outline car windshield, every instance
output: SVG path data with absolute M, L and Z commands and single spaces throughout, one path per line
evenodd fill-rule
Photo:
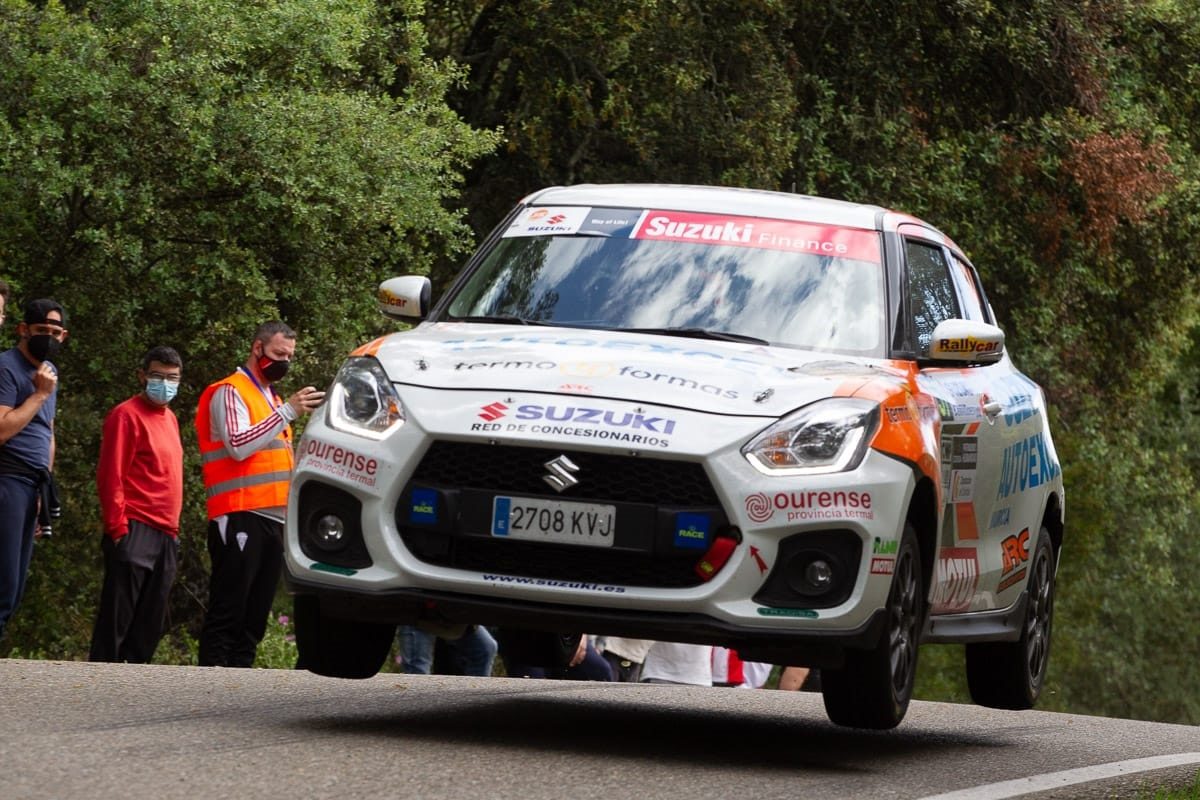
M 884 347 L 884 288 L 877 232 L 767 219 L 635 209 L 551 208 L 525 208 L 450 301 L 448 318 L 656 332 L 762 341 L 776 345 L 860 355 L 882 355 Z

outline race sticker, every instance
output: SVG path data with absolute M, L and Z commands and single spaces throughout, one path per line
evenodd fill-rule
M 738 246 L 831 256 L 880 263 L 880 239 L 877 233 L 865 230 L 780 220 L 671 211 L 648 211 L 633 233 L 632 238 L 637 239 Z
M 930 597 L 932 614 L 966 612 L 977 589 L 979 580 L 979 567 L 975 548 L 941 548 L 936 563 L 933 589 Z
M 530 207 L 521 212 L 504 233 L 504 237 L 519 237 L 553 235 L 570 235 L 579 231 L 590 210 L 586 207 Z

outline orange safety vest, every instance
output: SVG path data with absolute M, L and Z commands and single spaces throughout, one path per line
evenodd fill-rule
M 212 519 L 233 512 L 286 506 L 288 489 L 294 462 L 291 427 L 287 426 L 266 446 L 240 461 L 233 459 L 220 438 L 213 438 L 210 408 L 212 397 L 220 386 L 227 385 L 237 391 L 248 409 L 251 427 L 260 422 L 284 402 L 272 391 L 274 402 L 270 403 L 252 378 L 240 370 L 208 386 L 201 395 L 197 409 L 196 422 L 206 493 L 208 517 Z

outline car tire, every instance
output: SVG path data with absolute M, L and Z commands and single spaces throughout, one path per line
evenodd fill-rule
M 294 620 L 299 658 L 296 666 L 326 677 L 361 679 L 372 677 L 381 669 L 391 649 L 396 630 L 396 625 L 332 618 L 322 614 L 319 599 L 310 595 L 297 595 L 294 599 Z
M 966 667 L 969 693 L 974 703 L 987 707 L 1015 710 L 1025 710 L 1033 707 L 1041 693 L 1048 665 L 1051 638 L 1055 589 L 1055 557 L 1048 530 L 1044 525 L 1039 532 L 1027 582 L 1028 601 L 1020 638 L 1014 642 L 992 642 L 966 645 Z
M 870 650 L 849 650 L 842 668 L 821 670 L 821 688 L 827 715 L 836 724 L 849 727 L 873 729 L 890 729 L 899 724 L 907 711 L 915 679 L 920 636 L 924 622 L 926 603 L 920 553 L 915 532 L 910 524 L 906 524 L 895 560 L 893 577 L 886 604 L 885 630 L 876 646 Z

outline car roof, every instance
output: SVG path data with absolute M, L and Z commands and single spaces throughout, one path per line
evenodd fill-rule
M 688 185 L 650 184 L 582 184 L 546 188 L 528 195 L 522 202 L 527 205 L 639 208 L 726 214 L 800 221 L 871 230 L 883 230 L 889 217 L 893 228 L 896 221 L 920 222 L 908 216 L 894 214 L 879 206 L 790 193 L 740 188 Z

